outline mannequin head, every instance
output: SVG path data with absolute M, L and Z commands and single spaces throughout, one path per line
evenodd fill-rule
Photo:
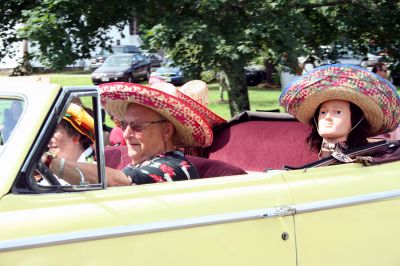
M 351 102 L 340 100 L 331 100 L 323 103 L 319 106 L 314 114 L 314 116 L 310 122 L 311 128 L 311 132 L 307 140 L 308 143 L 312 149 L 318 152 L 321 148 L 322 140 L 333 143 L 346 141 L 347 147 L 352 148 L 358 147 L 368 143 L 367 138 L 367 132 L 369 132 L 370 126 L 366 119 L 364 117 L 362 110 L 356 105 Z M 326 112 L 329 110 L 333 110 L 333 114 Z M 319 125 L 317 129 L 316 123 Z
M 349 133 L 352 127 L 351 118 L 350 102 L 342 100 L 330 100 L 321 104 L 319 108 L 318 119 L 317 121 L 318 125 L 318 129 L 320 136 L 328 142 L 334 143 L 339 142 L 346 141 Z

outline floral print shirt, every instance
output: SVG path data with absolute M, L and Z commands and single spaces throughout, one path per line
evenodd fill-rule
M 132 179 L 132 183 L 139 184 L 153 183 L 168 182 L 193 179 L 199 178 L 199 175 L 195 167 L 186 159 L 181 151 L 173 151 L 163 154 L 159 154 L 137 165 L 129 165 L 122 170 L 124 173 Z

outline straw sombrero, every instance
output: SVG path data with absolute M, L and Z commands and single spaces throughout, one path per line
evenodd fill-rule
M 65 120 L 71 124 L 79 133 L 86 136 L 93 142 L 95 141 L 94 136 L 95 136 L 94 121 L 92 117 L 84 110 L 84 108 L 76 104 L 72 103 L 71 103 L 68 108 L 66 113 L 63 118 Z
M 185 83 L 185 84 L 178 88 L 178 90 L 196 101 L 201 104 L 205 106 L 209 105 L 208 104 L 208 87 L 206 83 L 204 81 L 200 80 L 192 80 Z
M 114 83 L 108 83 L 99 85 L 102 103 L 108 112 L 122 119 L 123 119 L 129 103 L 134 103 L 143 105 L 157 112 L 168 120 L 175 126 L 177 133 L 175 137 L 175 143 L 180 146 L 184 147 L 201 146 L 208 146 L 212 143 L 213 135 L 211 125 L 203 115 L 204 111 L 177 97 L 177 89 L 173 86 L 163 90 L 138 84 L 122 82 L 116 82 Z
M 324 102 L 330 100 L 343 100 L 351 102 L 355 104 L 362 110 L 367 121 L 369 122 L 371 129 L 367 136 L 372 136 L 383 133 L 389 132 L 395 130 L 399 124 L 400 108 L 400 99 L 396 89 L 390 82 L 359 66 L 340 64 L 333 64 L 316 68 L 295 80 L 283 91 L 279 99 L 281 106 L 301 122 L 305 124 L 310 125 L 313 116 L 319 105 Z
M 149 83 L 149 86 L 163 91 L 174 91 L 175 96 L 188 103 L 202 115 L 208 122 L 213 127 L 221 124 L 226 123 L 226 120 L 218 115 L 207 108 L 208 102 L 208 88 L 206 83 L 200 80 L 191 80 L 180 87 L 176 88 L 173 84 L 162 81 L 155 82 Z

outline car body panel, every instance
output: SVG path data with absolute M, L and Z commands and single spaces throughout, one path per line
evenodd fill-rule
M 264 175 L 252 178 L 237 176 L 234 180 L 221 178 L 216 182 L 210 179 L 156 185 L 151 187 L 142 186 L 115 188 L 104 191 L 95 191 L 79 193 L 40 195 L 7 195 L 0 201 L 1 225 L 9 229 L 0 236 L 0 251 L 9 239 L 18 239 L 25 244 L 44 236 L 50 239 L 59 237 L 60 244 L 52 243 L 35 248 L 20 248 L 0 254 L 2 262 L 14 262 L 17 257 L 30 257 L 33 249 L 38 254 L 43 254 L 42 263 L 79 253 L 81 248 L 90 253 L 100 249 L 119 247 L 117 253 L 121 255 L 120 259 L 114 258 L 114 264 L 122 264 L 126 259 L 126 254 L 132 255 L 137 263 L 162 263 L 181 265 L 186 265 L 193 255 L 197 258 L 193 265 L 201 265 L 217 262 L 241 265 L 248 259 L 254 260 L 254 265 L 265 265 L 265 260 L 275 257 L 275 261 L 279 261 L 278 265 L 291 265 L 295 264 L 294 237 L 284 241 L 281 237 L 282 232 L 287 232 L 289 236 L 294 236 L 293 217 L 260 217 L 265 210 L 276 206 L 289 204 L 291 200 L 287 192 L 287 187 L 281 185 L 281 175 L 273 175 L 266 177 Z M 95 230 L 95 228 L 109 234 L 119 229 L 119 237 L 102 237 L 100 232 L 93 240 L 83 242 L 78 240 L 68 242 L 60 233 L 67 233 L 78 238 Z M 101 251 L 97 256 L 97 265 L 107 265 L 109 253 Z M 174 249 L 162 248 L 169 245 L 181 246 L 180 242 L 191 248 L 182 253 L 180 248 Z M 89 263 L 91 258 L 80 257 L 78 263 Z M 217 250 L 215 245 L 206 245 L 207 242 L 217 242 L 221 250 Z M 242 245 L 230 245 L 234 241 L 239 241 Z M 158 256 L 151 256 L 156 248 Z M 35 255 L 33 260 L 39 260 L 40 255 Z M 199 253 L 207 255 L 199 259 Z M 241 200 L 236 200 L 239 192 Z M 67 259 L 65 266 L 72 261 Z M 238 258 L 235 254 L 242 254 Z M 270 249 L 275 251 L 269 254 Z
M 17 186 L 18 181 L 31 178 L 29 173 L 35 170 L 35 157 L 39 161 L 43 149 L 51 135 L 50 128 L 56 125 L 74 95 L 88 95 L 98 101 L 97 87 L 61 88 L 57 85 L 25 83 L 21 85 L 2 82 L 0 86 L 0 97 L 16 97 L 24 100 L 26 105 L 14 133 L 5 145 L 1 145 L 0 162 L 0 261 L 2 265 L 124 265 L 134 263 L 140 265 L 299 265 L 375 265 L 380 262 L 386 265 L 397 265 L 400 259 L 396 243 L 400 236 L 398 229 L 400 204 L 400 161 L 370 166 L 354 163 L 288 171 L 282 170 L 272 170 L 242 175 L 218 177 L 158 184 L 109 188 L 103 180 L 105 161 L 101 134 L 96 134 L 97 166 L 100 170 L 99 174 L 101 187 L 91 190 L 87 187 L 42 191 L 36 191 L 35 187 L 20 191 Z M 100 110 L 96 107 L 96 124 L 98 133 L 102 124 Z M 253 132 L 248 132 L 247 138 L 251 138 Z M 257 141 L 269 141 L 265 138 Z
M 396 241 L 400 236 L 398 225 L 400 215 L 395 206 L 400 206 L 400 181 L 398 173 L 400 169 L 400 164 L 396 162 L 372 167 L 364 167 L 359 164 L 351 164 L 310 169 L 306 173 L 302 171 L 296 171 L 283 174 L 293 196 L 297 212 L 295 219 L 298 265 L 328 265 L 391 265 L 395 261 L 400 261 L 400 255 L 397 251 Z

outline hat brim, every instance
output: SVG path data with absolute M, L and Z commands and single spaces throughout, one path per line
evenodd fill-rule
M 118 83 L 109 83 L 100 85 L 101 100 L 106 110 L 124 121 L 127 108 L 130 103 L 136 103 L 147 107 L 157 112 L 175 126 L 176 131 L 175 140 L 175 144 L 182 147 L 203 146 L 208 146 L 212 143 L 213 137 L 213 133 L 210 124 L 188 103 L 173 95 L 153 88 L 137 84 L 117 82 Z

